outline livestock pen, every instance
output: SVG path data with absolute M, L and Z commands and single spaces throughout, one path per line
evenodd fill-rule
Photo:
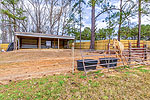
M 86 73 L 92 71 L 115 68 L 120 66 L 124 67 L 125 66 L 131 66 L 141 64 L 149 65 L 149 55 L 150 53 L 147 47 L 139 49 L 139 51 L 140 52 L 135 51 L 135 50 L 134 46 L 129 47 L 130 49 L 124 51 L 124 55 L 123 60 L 115 56 L 117 55 L 113 53 L 116 51 L 107 48 L 109 53 L 105 55 L 102 53 L 107 50 L 97 50 L 93 51 L 87 50 L 82 50 L 74 49 L 74 45 L 71 49 L 23 49 L 17 50 L 10 52 L 0 53 L 1 58 L 0 59 L 0 72 L 1 70 L 0 77 L 0 81 L 18 80 L 23 79 L 33 78 L 40 77 L 52 74 L 65 73 L 78 72 L 78 68 L 77 63 L 78 60 L 91 59 L 97 60 L 98 61 L 96 65 L 96 70 L 86 70 Z M 108 59 L 105 59 L 105 62 L 104 61 L 105 66 L 101 66 L 100 59 L 98 58 L 113 58 L 117 58 L 117 64 L 114 64 L 114 66 L 109 68 L 109 64 L 111 67 L 113 64 L 111 66 L 111 60 L 106 61 Z M 88 66 L 84 66 L 83 66 L 85 70 Z M 112 46 L 110 43 L 110 48 L 112 48 Z M 140 53 L 138 53 L 141 52 L 141 56 Z
M 77 68 L 77 69 L 81 70 L 80 69 L 84 70 L 86 76 L 88 71 L 89 72 L 99 70 L 108 69 L 113 69 L 119 67 L 129 67 L 139 65 L 150 65 L 150 50 L 148 50 L 147 45 L 142 46 L 139 48 L 135 48 L 135 43 L 130 43 L 127 45 L 129 45 L 128 49 L 124 50 L 123 52 L 123 56 L 120 57 L 118 56 L 122 54 L 118 54 L 114 53 L 118 50 L 113 50 L 109 48 L 112 48 L 112 44 L 108 44 L 107 49 L 108 50 L 84 50 L 81 52 L 82 56 L 82 60 L 78 60 L 77 63 L 78 63 Z M 107 54 L 103 53 L 106 52 L 107 52 Z M 142 42 L 141 44 L 143 45 Z

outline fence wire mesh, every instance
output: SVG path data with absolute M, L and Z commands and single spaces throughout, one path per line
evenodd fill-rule
M 135 48 L 131 46 L 130 46 L 128 50 L 124 50 L 122 54 L 117 53 L 115 53 L 120 51 L 118 50 L 109 50 L 111 49 L 105 50 L 82 50 L 81 54 L 82 58 L 82 60 L 77 60 L 77 69 L 85 72 L 85 75 L 87 75 L 87 72 L 95 71 L 105 69 L 109 69 L 119 67 L 126 67 L 124 66 L 133 67 L 135 65 L 140 65 L 138 64 L 146 65 L 150 65 L 150 50 L 145 46 L 142 48 Z

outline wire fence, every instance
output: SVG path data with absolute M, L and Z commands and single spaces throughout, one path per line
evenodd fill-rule
M 71 55 L 72 51 L 71 49 L 66 49 L 68 50 L 57 50 L 59 51 L 57 52 L 62 51 L 60 52 L 64 54 L 61 54 L 62 56 L 57 57 L 57 55 L 55 55 L 50 58 L 48 58 L 36 59 L 34 59 L 38 57 L 34 57 L 29 59 L 19 59 L 17 57 L 17 61 L 16 59 L 8 59 L 11 61 L 5 61 L 7 60 L 0 61 L 1 70 L 0 68 L 1 73 L 0 77 L 0 81 L 14 80 L 19 79 L 24 79 L 28 77 L 33 77 L 47 75 L 59 73 L 67 73 L 72 71 L 72 67 L 73 55 Z M 28 54 L 30 54 L 35 51 L 33 49 L 31 53 L 30 50 L 28 50 L 27 50 L 26 49 L 27 55 L 29 51 L 30 53 Z M 58 53 L 53 51 L 55 50 L 48 50 L 50 51 L 46 51 L 47 54 L 49 52 Z M 19 54 L 17 52 L 21 53 L 20 51 L 16 51 L 15 55 Z M 74 59 L 78 59 L 80 57 L 74 57 Z M 7 53 L 3 53 L 3 55 L 7 55 Z M 13 51 L 12 54 L 14 53 Z M 45 52 L 40 52 L 43 53 Z M 40 51 L 39 49 L 38 51 Z M 26 54 L 25 52 L 24 54 Z M 28 58 L 28 56 L 26 57 Z
M 65 71 L 69 71 L 73 73 L 75 69 L 81 70 L 85 72 L 85 74 L 86 76 L 88 72 L 105 69 L 110 69 L 120 67 L 129 66 L 129 67 L 140 64 L 146 65 L 150 65 L 150 51 L 147 46 L 148 45 L 143 46 L 143 48 L 135 48 L 131 45 L 133 44 L 129 44 L 129 49 L 124 50 L 122 55 L 119 53 L 116 54 L 116 52 L 120 52 L 117 50 L 113 50 L 109 49 L 112 48 L 112 44 L 108 44 L 108 46 L 107 50 L 80 50 L 81 56 L 76 56 L 75 53 L 74 44 L 72 44 L 72 50 L 68 50 L 70 51 L 72 55 L 68 55 L 68 57 L 64 58 L 58 58 L 58 62 L 43 64 L 39 62 L 39 65 L 33 67 L 36 69 L 40 68 L 40 72 L 36 72 L 25 73 L 21 74 L 26 76 L 30 75 L 34 75 L 36 73 L 36 75 L 39 74 L 43 73 L 45 74 L 47 73 L 60 72 L 64 70 Z M 30 68 L 30 66 L 22 66 L 24 65 L 17 66 L 17 65 L 10 69 L 15 71 L 17 69 L 21 70 Z M 18 60 L 20 61 L 15 61 L 15 63 L 25 62 L 29 60 L 22 60 L 24 61 Z M 48 60 L 50 59 L 43 59 L 43 62 Z M 49 66 L 53 66 L 54 68 L 48 68 Z M 9 63 L 14 63 L 14 61 L 10 61 Z M 17 75 L 16 75 L 16 77 L 21 77 Z M 6 62 L 2 62 L 0 63 L 4 63 Z M 58 68 L 55 69 L 55 66 L 56 67 Z M 8 71 L 10 70 L 8 67 Z M 9 78 L 11 76 L 10 74 Z M 3 71 L 2 69 L 1 71 Z M 38 63 L 38 60 L 37 61 Z
M 82 58 L 82 60 L 77 60 L 77 69 L 85 72 L 85 74 L 86 76 L 88 72 L 100 70 L 105 69 L 109 69 L 119 67 L 123 67 L 127 66 L 130 67 L 132 66 L 141 64 L 146 65 L 150 65 L 150 50 L 149 50 L 147 45 L 142 46 L 144 47 L 138 48 L 134 48 L 130 42 L 129 46 L 129 49 L 124 50 L 122 54 L 119 53 L 119 50 L 110 50 L 110 49 L 112 45 L 113 44 L 109 44 L 107 50 L 82 50 L 81 54 Z

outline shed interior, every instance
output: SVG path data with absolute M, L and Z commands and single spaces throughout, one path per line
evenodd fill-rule
M 51 48 L 64 49 L 69 48 L 69 41 L 74 39 L 68 37 L 67 36 L 65 40 L 65 37 L 55 36 L 55 39 L 53 35 L 52 36 L 50 35 L 47 36 L 39 34 L 40 35 L 42 35 L 38 37 L 38 34 L 37 34 L 33 36 L 24 36 L 27 34 L 23 35 L 20 34 L 18 35 L 19 34 L 15 35 L 14 49 L 21 49 L 36 48 L 40 48 L 38 49 L 47 48 Z

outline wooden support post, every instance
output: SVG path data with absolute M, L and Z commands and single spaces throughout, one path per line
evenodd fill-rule
M 41 49 L 41 37 L 39 37 L 38 40 L 38 49 Z
M 58 50 L 59 48 L 59 38 L 58 40 Z
M 55 38 L 54 40 L 54 49 L 55 47 Z
M 131 43 L 129 43 L 129 56 L 128 61 L 130 65 L 131 61 L 130 63 L 131 60 L 131 46 L 132 48 Z
M 147 45 L 144 45 L 144 60 L 147 60 Z
M 67 39 L 67 50 L 69 47 L 69 41 Z
M 16 42 L 15 44 L 16 40 L 16 36 L 14 36 L 14 50 L 16 50 Z
M 37 39 L 37 48 L 38 50 L 38 45 L 39 41 L 38 43 L 39 39 L 38 37 Z
M 73 59 L 72 66 L 72 72 L 73 74 L 75 69 L 74 66 L 74 43 L 72 43 L 72 61 Z
M 18 39 L 18 49 L 20 49 L 20 38 L 18 37 L 17 41 Z
M 17 50 L 17 36 L 15 34 L 14 39 L 14 50 Z

